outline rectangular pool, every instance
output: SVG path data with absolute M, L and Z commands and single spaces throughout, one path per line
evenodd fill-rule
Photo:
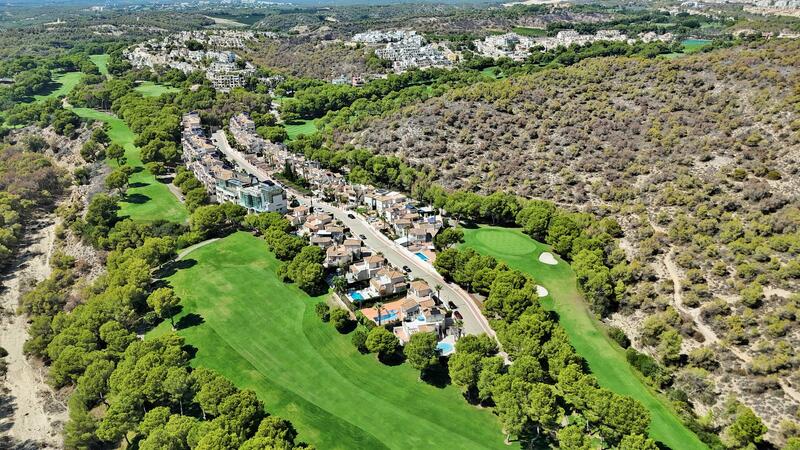
M 415 253 L 415 255 L 420 259 L 425 262 L 429 262 L 429 258 L 424 254 L 420 252 Z

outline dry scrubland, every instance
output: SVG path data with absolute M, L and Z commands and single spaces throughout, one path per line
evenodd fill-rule
M 572 67 L 462 88 L 362 125 L 358 131 L 334 134 L 338 142 L 360 144 L 379 152 L 400 154 L 412 162 L 439 168 L 438 180 L 450 187 L 489 191 L 511 187 L 524 196 L 551 199 L 564 206 L 585 207 L 618 218 L 624 229 L 622 246 L 634 269 L 627 296 L 609 320 L 625 328 L 637 348 L 646 350 L 671 368 L 678 386 L 693 398 L 699 413 L 721 409 L 728 394 L 734 394 L 750 406 L 769 424 L 773 439 L 779 435 L 780 421 L 793 417 L 800 403 L 800 376 L 794 350 L 800 347 L 798 320 L 800 269 L 800 213 L 798 207 L 800 143 L 800 41 L 777 40 L 672 60 L 605 58 L 587 60 Z M 677 347 L 689 359 L 676 359 Z

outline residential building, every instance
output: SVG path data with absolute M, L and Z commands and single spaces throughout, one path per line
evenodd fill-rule
M 370 286 L 381 296 L 387 296 L 404 292 L 406 291 L 406 285 L 405 274 L 395 269 L 387 268 L 382 268 L 376 272 L 374 276 L 370 280 Z
M 352 283 L 369 280 L 375 276 L 385 265 L 386 261 L 382 256 L 376 255 L 372 255 L 365 258 L 360 262 L 354 263 L 349 267 L 347 277 L 349 282 Z

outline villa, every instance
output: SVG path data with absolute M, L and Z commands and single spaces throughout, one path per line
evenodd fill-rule
M 361 262 L 354 264 L 349 267 L 349 271 L 347 275 L 348 281 L 352 283 L 360 281 L 365 281 L 370 279 L 377 274 L 378 271 L 382 269 L 386 261 L 382 256 L 376 255 L 372 255 L 367 257 Z
M 370 280 L 370 286 L 381 296 L 388 296 L 406 291 L 406 282 L 405 275 L 401 272 L 395 269 L 382 268 L 376 272 L 374 276 Z

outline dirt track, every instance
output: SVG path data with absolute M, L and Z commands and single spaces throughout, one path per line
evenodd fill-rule
M 15 314 L 23 288 L 31 281 L 40 281 L 50 274 L 49 262 L 55 239 L 55 225 L 49 217 L 44 228 L 29 231 L 19 251 L 19 257 L 2 279 L 3 290 L 0 299 L 4 314 L 0 322 L 0 343 L 8 352 L 8 372 L 0 400 L 0 448 L 25 449 L 39 449 L 62 448 L 61 430 L 67 418 L 66 406 L 46 383 L 45 369 L 26 358 L 22 351 L 24 343 L 28 336 L 26 319 Z

